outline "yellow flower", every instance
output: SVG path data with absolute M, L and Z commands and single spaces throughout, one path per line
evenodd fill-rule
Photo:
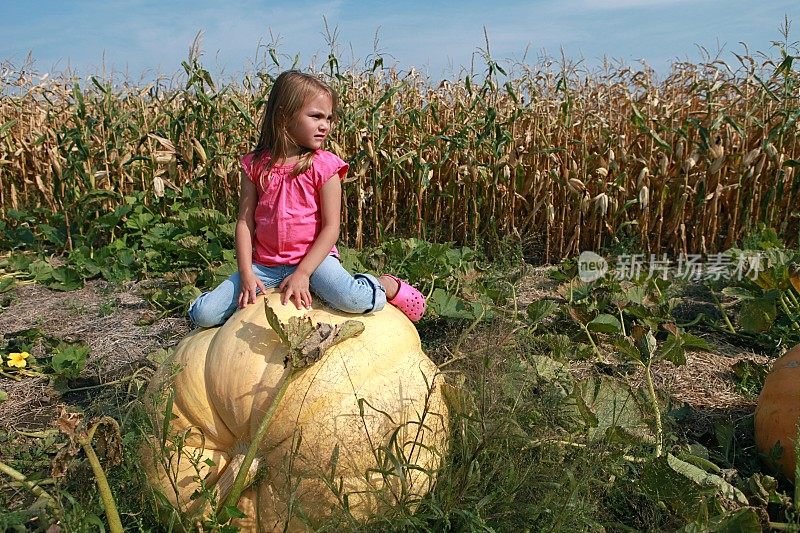
M 27 352 L 17 352 L 13 353 L 8 353 L 8 359 L 7 364 L 11 367 L 24 368 L 27 364 L 26 359 L 31 355 Z

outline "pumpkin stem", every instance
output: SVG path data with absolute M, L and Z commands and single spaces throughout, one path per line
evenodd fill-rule
M 103 417 L 97 422 L 93 424 L 85 435 L 78 436 L 77 441 L 83 448 L 93 471 L 106 515 L 109 524 L 109 528 L 112 533 L 122 533 L 123 529 L 115 501 L 103 468 L 91 444 L 96 430 L 103 424 L 110 424 L 118 433 L 119 429 L 117 422 L 108 417 Z
M 602 359 L 602 355 L 589 330 L 587 326 L 580 320 L 579 324 L 584 331 L 588 338 L 592 346 L 593 350 L 598 357 Z
M 232 457 L 226 468 L 217 481 L 216 485 L 220 498 L 225 498 L 231 491 L 234 485 L 236 477 L 242 469 L 243 462 L 246 456 L 244 453 L 239 453 Z M 246 476 L 243 490 L 251 483 L 255 476 L 260 462 L 259 458 L 255 457 L 250 466 L 246 471 Z
M 656 440 L 655 449 L 655 457 L 660 457 L 663 452 L 663 430 L 661 417 L 661 413 L 654 387 L 650 361 L 645 365 L 645 375 L 647 388 L 649 397 L 655 418 L 655 436 Z
M 735 335 L 736 331 L 727 314 L 727 312 L 722 305 L 720 301 L 712 289 L 711 295 L 714 301 L 722 315 L 729 332 Z
M 254 461 L 259 449 L 261 443 L 267 432 L 276 411 L 291 382 L 297 373 L 290 371 L 290 375 L 284 380 L 276 394 L 250 443 L 247 451 L 242 460 L 230 491 L 227 496 L 222 501 L 218 508 L 218 513 L 227 507 L 235 507 L 240 499 L 241 494 L 246 487 L 248 480 L 252 481 L 252 475 L 249 475 Z
M 48 492 L 43 489 L 35 482 L 30 481 L 26 476 L 0 460 L 0 471 L 20 483 L 29 490 L 36 496 L 45 502 L 48 507 L 53 511 L 58 512 L 59 508 L 55 499 Z
M 229 493 L 221 502 L 217 509 L 220 513 L 227 507 L 236 507 L 243 491 L 252 479 L 251 470 L 256 471 L 253 463 L 278 407 L 290 384 L 303 368 L 307 367 L 320 359 L 327 349 L 349 338 L 360 335 L 364 330 L 363 322 L 349 320 L 336 326 L 321 323 L 314 327 L 309 317 L 300 319 L 293 317 L 289 319 L 288 325 L 284 325 L 278 318 L 265 299 L 264 304 L 266 319 L 288 350 L 287 359 L 284 364 L 290 368 L 289 373 L 282 383 L 263 418 L 242 460 Z
M 785 297 L 784 293 L 780 293 L 778 299 L 780 303 L 782 308 L 786 314 L 790 321 L 793 329 L 800 331 L 800 326 L 794 319 L 794 315 L 788 306 Z

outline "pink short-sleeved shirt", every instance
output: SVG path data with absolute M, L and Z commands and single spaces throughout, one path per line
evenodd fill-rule
M 322 216 L 320 205 L 320 189 L 334 175 L 344 180 L 349 165 L 330 151 L 316 150 L 310 169 L 296 176 L 291 175 L 294 164 L 273 166 L 269 176 L 263 175 L 270 156 L 264 156 L 255 161 L 253 152 L 242 156 L 241 161 L 245 175 L 257 186 L 258 200 L 255 212 L 255 232 L 253 258 L 255 263 L 269 266 L 298 264 L 305 256 L 321 230 Z M 338 257 L 336 246 L 330 252 Z

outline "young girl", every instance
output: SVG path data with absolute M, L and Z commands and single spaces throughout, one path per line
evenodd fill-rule
M 377 278 L 368 274 L 350 275 L 340 264 L 335 244 L 339 235 L 341 200 L 341 183 L 349 166 L 336 155 L 322 149 L 336 113 L 338 97 L 329 86 L 314 76 L 296 71 L 288 71 L 280 74 L 272 87 L 261 123 L 260 136 L 256 148 L 241 158 L 242 171 L 238 217 L 235 236 L 238 271 L 214 289 L 201 295 L 190 305 L 189 316 L 196 326 L 209 327 L 223 323 L 238 308 L 254 303 L 258 293 L 272 287 L 280 287 L 282 305 L 290 301 L 299 309 L 311 306 L 313 292 L 334 308 L 351 313 L 368 313 L 382 309 L 387 301 L 401 310 L 413 321 L 418 321 L 424 313 L 425 299 L 419 291 L 391 274 Z

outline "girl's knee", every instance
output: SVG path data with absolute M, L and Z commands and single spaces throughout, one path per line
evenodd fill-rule
M 325 294 L 319 294 L 330 306 L 347 313 L 360 314 L 381 310 L 384 306 L 386 301 L 384 289 L 374 277 L 362 274 L 357 274 L 351 278 L 349 283 L 334 287 Z
M 231 315 L 235 312 L 237 304 L 237 297 L 239 286 L 239 276 L 237 272 L 224 281 L 213 290 L 200 295 L 189 305 L 188 314 L 194 325 L 201 327 L 212 327 L 222 324 Z
M 190 320 L 195 326 L 207 328 L 216 326 L 224 322 L 226 318 L 216 307 L 203 302 L 203 297 L 201 296 L 192 303 L 189 308 L 188 313 Z

